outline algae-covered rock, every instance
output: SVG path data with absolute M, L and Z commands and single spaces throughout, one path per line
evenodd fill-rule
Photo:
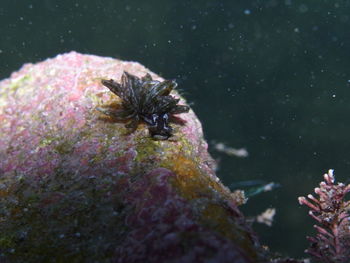
M 112 102 L 118 103 L 118 98 L 101 84 L 101 79 L 114 79 L 119 81 L 124 70 L 141 78 L 148 72 L 156 79 L 160 78 L 138 63 L 70 52 L 36 64 L 27 64 L 0 83 L 0 259 L 5 262 L 229 262 L 262 262 L 256 239 L 239 211 L 229 190 L 223 186 L 215 175 L 213 162 L 207 151 L 207 145 L 203 138 L 201 125 L 193 111 L 179 115 L 185 124 L 172 124 L 175 129 L 174 136 L 168 140 L 154 140 L 149 136 L 147 127 L 141 124 L 136 131 L 130 134 L 123 123 L 104 118 L 96 108 Z

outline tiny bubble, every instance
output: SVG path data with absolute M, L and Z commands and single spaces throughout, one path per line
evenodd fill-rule
M 337 96 L 334 94 L 331 96 L 334 98 Z

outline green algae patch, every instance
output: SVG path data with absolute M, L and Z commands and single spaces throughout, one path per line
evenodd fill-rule
M 141 137 L 137 140 L 136 149 L 137 155 L 135 161 L 139 163 L 141 163 L 146 160 L 150 158 L 154 158 L 155 155 L 159 155 L 161 152 L 162 147 L 159 141 L 156 141 L 151 138 L 147 137 Z
M 19 97 L 25 94 L 26 92 L 21 89 L 21 87 L 26 86 L 31 80 L 32 82 L 32 78 L 28 73 L 27 75 L 21 76 L 17 78 L 12 80 L 5 86 L 0 89 L 0 114 L 4 111 L 5 108 L 8 104 L 8 97 L 14 94 Z M 1 120 L 1 116 L 0 116 L 0 120 Z
M 41 147 L 45 147 L 51 145 L 51 144 L 54 140 L 54 138 L 44 138 L 44 139 L 40 141 L 38 146 Z
M 37 147 L 40 148 L 42 148 L 51 147 L 53 151 L 54 151 L 58 153 L 61 155 L 65 155 L 71 153 L 74 148 L 74 142 L 68 140 L 62 137 L 54 137 L 53 135 L 44 138 L 40 141 Z
M 58 145 L 54 146 L 54 150 L 60 154 L 62 155 L 71 153 L 72 152 L 74 148 L 74 144 L 72 142 L 64 140 L 60 140 L 60 143 Z
M 28 82 L 30 82 L 33 80 L 31 76 L 31 75 L 27 74 L 29 75 L 25 75 L 11 81 L 10 85 L 7 88 L 7 92 L 12 92 L 19 96 L 26 95 L 27 91 L 23 90 L 22 87 L 28 85 Z

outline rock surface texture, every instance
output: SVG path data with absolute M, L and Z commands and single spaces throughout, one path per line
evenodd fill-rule
M 0 83 L 0 262 L 238 262 L 264 262 L 256 238 L 237 208 L 235 200 L 228 189 L 221 184 L 214 171 L 214 163 L 207 151 L 207 145 L 203 138 L 201 125 L 193 111 L 179 115 L 185 125 L 173 124 L 175 136 L 169 140 L 157 141 L 149 136 L 147 127 L 141 124 L 135 132 L 130 134 L 124 124 L 106 118 L 95 108 L 113 102 L 118 103 L 118 98 L 101 84 L 101 79 L 114 79 L 118 82 L 124 70 L 141 78 L 148 72 L 156 79 L 160 78 L 138 63 L 70 52 L 36 64 L 27 64 Z M 178 98 L 176 91 L 171 93 Z

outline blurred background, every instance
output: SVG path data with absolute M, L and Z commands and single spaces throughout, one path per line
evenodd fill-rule
M 119 59 L 137 61 L 163 77 L 177 79 L 180 89 L 202 122 L 206 139 L 209 143 L 211 153 L 219 162 L 218 175 L 227 186 L 242 181 L 258 180 L 279 183 L 281 187 L 251 198 L 242 209 L 246 216 L 255 216 L 271 206 L 278 210 L 272 227 L 254 224 L 254 229 L 258 232 L 262 243 L 268 245 L 272 251 L 295 257 L 304 256 L 304 249 L 308 246 L 305 236 L 313 234 L 313 221 L 308 217 L 306 208 L 298 205 L 297 197 L 312 192 L 329 168 L 334 168 L 338 181 L 348 182 L 350 171 L 349 115 L 350 111 L 350 1 L 322 0 L 297 1 L 293 0 L 217 0 L 190 1 L 186 0 L 130 1 L 60 0 L 25 1 L 20 0 L 0 0 L 0 79 L 6 78 L 24 63 L 30 62 L 34 63 L 73 50 L 83 53 L 114 57 Z M 214 142 L 223 142 L 227 147 L 246 148 L 249 153 L 248 158 L 239 158 L 216 151 Z

